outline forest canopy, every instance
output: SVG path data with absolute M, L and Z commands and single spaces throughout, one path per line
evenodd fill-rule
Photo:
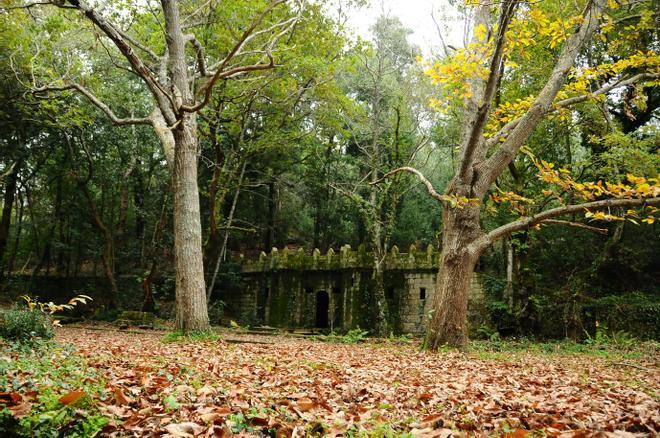
M 0 183 L 3 192 L 0 226 L 0 280 L 8 301 L 22 293 L 46 294 L 43 279 L 57 279 L 68 294 L 84 279 L 99 279 L 98 298 L 105 311 L 130 308 L 171 314 L 182 331 L 204 330 L 221 319 L 213 313 L 216 292 L 239 281 L 238 257 L 256 258 L 274 248 L 322 252 L 363 245 L 373 257 L 369 312 L 373 334 L 386 335 L 391 331 L 384 260 L 393 247 L 426 250 L 428 245 L 442 253 L 427 337 L 428 347 L 465 344 L 468 335 L 467 288 L 474 270 L 479 274 L 485 293 L 486 319 L 470 333 L 580 338 L 595 331 L 597 324 L 657 339 L 660 313 L 660 242 L 658 238 L 660 66 L 657 1 L 469 2 L 454 5 L 464 20 L 466 39 L 463 48 L 446 45 L 441 35 L 432 55 L 411 43 L 411 31 L 393 14 L 375 19 L 368 39 L 356 38 L 346 24 L 346 14 L 359 12 L 360 2 L 286 1 L 0 1 Z

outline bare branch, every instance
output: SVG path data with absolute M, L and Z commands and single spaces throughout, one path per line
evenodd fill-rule
M 181 111 L 192 112 L 197 111 L 207 105 L 210 100 L 213 88 L 218 80 L 230 78 L 239 74 L 246 73 L 252 71 L 269 69 L 275 67 L 274 61 L 270 52 L 266 52 L 269 62 L 260 62 L 252 65 L 235 67 L 227 70 L 226 69 L 230 61 L 239 54 L 247 42 L 258 35 L 272 30 L 278 27 L 297 21 L 299 16 L 294 17 L 281 23 L 277 23 L 267 29 L 257 32 L 254 31 L 261 23 L 267 15 L 279 5 L 285 2 L 285 0 L 274 0 L 270 4 L 263 12 L 254 19 L 249 27 L 241 36 L 238 41 L 223 60 L 219 64 L 215 72 L 203 88 L 204 97 L 202 101 L 192 106 L 181 106 Z
M 660 73 L 641 73 L 624 80 L 621 78 L 614 82 L 603 86 L 594 92 L 561 100 L 554 103 L 553 107 L 548 109 L 548 112 L 558 108 L 563 108 L 586 101 L 600 95 L 608 93 L 618 88 L 642 81 L 656 79 L 660 78 Z M 486 145 L 489 149 L 500 143 L 502 138 L 507 138 L 510 133 L 518 124 L 523 117 L 511 121 L 506 124 L 494 135 L 487 140 Z
M 600 228 L 587 225 L 582 223 L 569 221 L 560 220 L 552 219 L 548 219 L 541 222 L 542 224 L 546 224 L 561 225 L 582 229 L 593 232 L 599 234 L 608 235 L 608 229 L 604 228 Z
M 22 5 L 10 6 L 4 6 L 0 7 L 0 11 L 5 11 L 21 9 L 25 9 L 27 10 L 31 8 L 36 6 L 49 5 L 55 4 L 51 1 L 43 1 L 41 2 L 37 1 Z M 58 5 L 58 6 L 65 9 L 75 9 L 75 6 L 65 5 Z
M 76 90 L 86 97 L 97 107 L 102 110 L 115 125 L 151 125 L 152 123 L 149 118 L 120 118 L 116 116 L 109 106 L 96 97 L 92 92 L 79 84 L 68 84 L 70 85 L 56 86 L 48 86 L 36 88 L 32 90 L 33 94 L 37 95 L 41 93 L 48 93 L 58 91 Z
M 502 11 L 500 15 L 493 54 L 489 66 L 489 75 L 487 80 L 483 89 L 483 95 L 479 96 L 481 103 L 476 110 L 470 123 L 468 136 L 463 150 L 458 174 L 458 178 L 462 180 L 466 177 L 469 168 L 473 166 L 473 159 L 474 153 L 482 138 L 482 132 L 486 124 L 492 101 L 496 91 L 500 76 L 502 73 L 501 65 L 503 61 L 503 56 L 505 40 L 505 35 L 510 21 L 517 5 L 517 0 L 505 0 L 502 6 Z M 478 40 L 478 35 L 474 37 Z M 477 99 L 476 94 L 474 99 Z
M 443 48 L 444 55 L 447 57 L 450 55 L 448 46 L 446 45 L 442 30 L 438 22 L 435 17 L 433 8 L 432 6 L 430 15 L 432 20 L 434 23 L 437 33 Z
M 477 184 L 477 190 L 478 194 L 484 194 L 495 180 L 515 157 L 524 143 L 529 137 L 542 118 L 550 108 L 553 100 L 565 82 L 568 74 L 573 65 L 578 54 L 584 44 L 591 36 L 598 26 L 599 21 L 606 4 L 605 0 L 590 0 L 585 9 L 583 22 L 579 29 L 566 40 L 551 74 L 545 85 L 528 110 L 520 119 L 511 130 L 501 148 L 496 151 L 493 155 L 480 166 L 481 174 Z
M 152 57 L 154 61 L 159 61 L 161 57 L 148 47 L 138 41 L 127 33 L 117 28 L 118 33 L 125 39 L 134 46 L 142 51 Z
M 211 98 L 213 87 L 218 80 L 231 78 L 241 74 L 253 71 L 270 69 L 275 67 L 274 59 L 270 53 L 267 54 L 269 61 L 268 63 L 260 63 L 244 66 L 240 66 L 223 71 L 218 71 L 204 88 L 205 92 L 203 100 L 198 104 L 191 106 L 183 105 L 180 107 L 182 111 L 191 112 L 195 112 L 207 105 Z
M 405 166 L 393 170 L 386 173 L 379 179 L 370 183 L 370 185 L 375 185 L 380 183 L 384 180 L 398 173 L 402 172 L 406 172 L 410 173 L 414 175 L 425 185 L 428 192 L 433 198 L 441 202 L 446 201 L 445 197 L 437 192 L 430 181 L 418 170 L 412 167 Z
M 158 105 L 170 124 L 176 123 L 176 118 L 170 106 L 172 98 L 166 91 L 139 56 L 135 52 L 129 43 L 118 29 L 93 8 L 84 1 L 77 1 L 72 4 L 79 10 L 110 38 L 127 60 L 146 85 L 156 100 Z
M 561 100 L 554 104 L 555 107 L 565 107 L 583 102 L 599 95 L 605 94 L 615 89 L 635 83 L 647 80 L 657 79 L 660 78 L 660 73 L 641 73 L 624 80 L 620 79 L 613 83 L 603 86 L 594 92 Z
M 204 48 L 201 43 L 197 39 L 194 34 L 186 35 L 186 40 L 191 43 L 195 50 L 196 51 L 198 68 L 200 73 L 203 77 L 208 75 L 205 58 Z
M 590 202 L 581 204 L 564 206 L 559 207 L 542 212 L 530 217 L 524 218 L 507 224 L 493 230 L 478 240 L 475 244 L 479 250 L 483 250 L 497 240 L 514 232 L 524 230 L 551 219 L 562 215 L 580 212 L 586 210 L 600 210 L 619 207 L 650 206 L 655 206 L 660 205 L 660 197 L 646 198 L 609 199 Z

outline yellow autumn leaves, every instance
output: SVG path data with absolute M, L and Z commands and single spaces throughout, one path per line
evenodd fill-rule
M 632 174 L 626 174 L 627 183 L 623 182 L 579 182 L 575 181 L 568 170 L 563 168 L 555 169 L 555 164 L 537 159 L 528 153 L 532 161 L 539 171 L 539 179 L 561 190 L 545 189 L 541 192 L 546 196 L 550 196 L 562 203 L 561 193 L 571 193 L 587 201 L 593 201 L 603 198 L 613 198 L 617 199 L 630 198 L 651 198 L 660 196 L 660 182 L 658 178 L 649 178 L 639 177 Z M 594 220 L 603 220 L 607 221 L 627 219 L 637 224 L 636 218 L 651 225 L 655 220 L 654 214 L 658 212 L 657 208 L 649 206 L 645 208 L 649 216 L 642 218 L 633 210 L 628 210 L 625 215 L 617 215 L 610 212 L 587 212 L 584 217 Z
M 450 56 L 433 62 L 418 58 L 418 62 L 424 64 L 426 74 L 434 84 L 441 86 L 442 98 L 431 98 L 429 104 L 435 111 L 446 112 L 453 106 L 473 97 L 472 82 L 476 79 L 485 80 L 489 74 L 489 63 L 494 47 L 493 38 L 488 39 L 489 31 L 485 25 L 479 24 L 473 31 L 475 37 L 472 43 L 465 48 L 457 50 Z M 531 47 L 543 47 L 555 49 L 583 22 L 583 17 L 579 15 L 563 18 L 554 18 L 539 8 L 532 7 L 513 19 L 507 31 L 504 49 L 506 72 L 510 73 L 521 66 L 517 64 L 539 54 Z M 586 95 L 598 88 L 597 84 L 606 83 L 631 71 L 644 71 L 650 73 L 660 73 L 660 55 L 653 51 L 639 51 L 614 62 L 600 64 L 594 67 L 579 67 L 572 70 L 568 82 L 558 94 L 555 102 L 575 96 Z M 517 100 L 504 103 L 492 113 L 485 133 L 487 137 L 495 133 L 500 126 L 520 116 L 530 107 L 535 97 L 531 95 Z M 639 106 L 645 104 L 643 88 L 660 85 L 660 80 L 645 82 L 636 86 Z M 652 23 L 646 11 L 637 24 L 631 27 L 630 32 L 634 34 L 636 30 L 644 30 Z M 610 16 L 605 16 L 599 35 L 612 28 L 614 21 Z M 554 117 L 569 119 L 569 115 L 563 108 L 556 107 Z M 604 95 L 589 97 L 603 100 Z M 497 32 L 496 27 L 490 31 L 491 36 Z M 619 4 L 615 4 L 609 9 L 616 9 Z

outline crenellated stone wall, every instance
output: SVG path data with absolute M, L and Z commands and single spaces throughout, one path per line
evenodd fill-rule
M 242 284 L 238 290 L 218 290 L 216 296 L 227 304 L 227 312 L 247 324 L 262 324 L 285 328 L 324 328 L 339 331 L 346 331 L 358 327 L 369 329 L 374 326 L 372 303 L 373 283 L 372 270 L 373 256 L 361 245 L 356 251 L 346 244 L 338 253 L 331 249 L 323 256 L 317 248 L 309 255 L 301 249 L 292 253 L 286 248 L 279 250 L 275 248 L 268 254 L 262 253 L 258 259 L 252 260 L 240 257 Z M 412 245 L 407 253 L 401 253 L 395 245 L 386 255 L 384 277 L 390 325 L 395 333 L 418 333 L 423 332 L 430 313 L 434 295 L 440 254 L 430 246 L 421 251 Z M 470 306 L 473 323 L 479 325 L 479 309 L 483 299 L 483 292 L 476 274 L 470 292 Z

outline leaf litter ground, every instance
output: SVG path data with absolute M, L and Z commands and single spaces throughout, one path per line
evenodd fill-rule
M 162 334 L 63 328 L 58 331 L 57 340 L 74 345 L 90 366 L 97 369 L 106 382 L 106 397 L 98 397 L 102 412 L 116 420 L 102 432 L 111 436 L 312 436 L 425 436 L 496 435 L 519 436 L 652 436 L 660 430 L 660 404 L 657 393 L 659 380 L 657 351 L 651 350 L 632 360 L 581 354 L 551 354 L 535 352 L 490 353 L 424 352 L 415 345 L 371 342 L 357 345 L 336 344 L 285 336 L 262 336 L 232 333 L 218 341 L 162 343 Z

